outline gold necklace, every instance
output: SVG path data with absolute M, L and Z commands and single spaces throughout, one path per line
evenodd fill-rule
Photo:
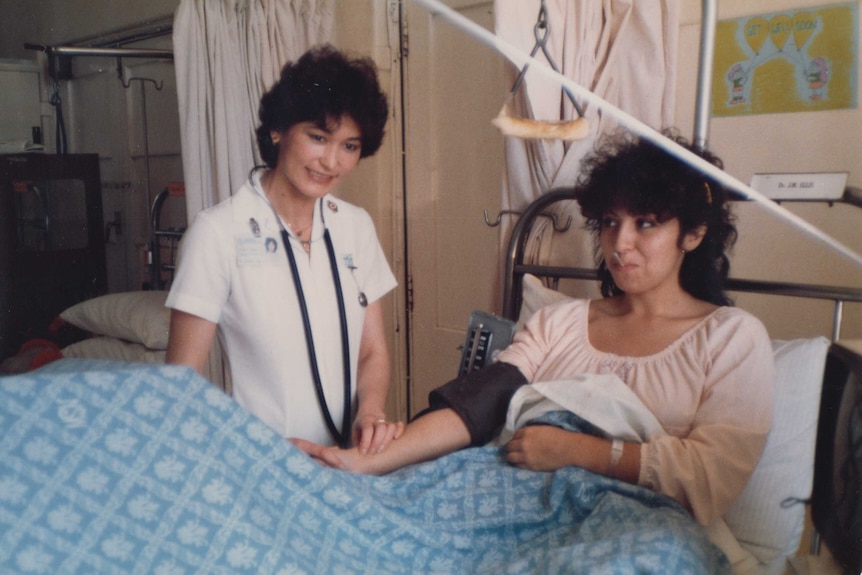
M 298 230 L 294 229 L 294 226 L 288 222 L 287 225 L 295 237 L 299 240 L 300 244 L 304 251 L 308 254 L 310 253 L 311 238 L 309 236 L 308 240 L 303 239 L 303 236 L 307 230 L 309 230 L 312 226 L 312 221 L 304 227 Z
M 296 237 L 301 239 L 305 232 L 311 228 L 312 224 L 310 221 L 305 227 L 298 229 L 292 224 L 288 222 L 288 227 L 294 235 Z

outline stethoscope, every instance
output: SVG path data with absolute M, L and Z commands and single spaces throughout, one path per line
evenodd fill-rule
M 274 207 L 270 204 L 280 229 L 280 233 L 287 257 L 301 315 L 312 376 L 316 394 L 326 425 L 332 437 L 341 448 L 348 448 L 350 439 L 350 428 L 352 405 L 351 396 L 351 366 L 346 311 L 343 292 L 333 243 L 326 223 L 321 197 L 319 211 L 322 225 L 324 229 L 323 236 L 335 288 L 339 315 L 341 337 L 343 372 L 343 416 L 340 430 L 336 427 L 325 396 L 319 370 L 307 304 L 299 274 L 296 258 L 290 244 L 290 235 Z M 367 307 L 367 297 L 363 291 L 359 289 L 358 302 L 363 307 Z M 352 274 L 356 268 L 351 263 L 350 268 Z

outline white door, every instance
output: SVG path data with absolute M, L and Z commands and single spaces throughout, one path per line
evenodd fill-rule
M 490 122 L 497 113 L 509 88 L 504 85 L 504 59 L 494 50 L 471 37 L 441 17 L 434 16 L 410 0 L 406 5 L 406 45 L 408 50 L 405 62 L 406 224 L 408 280 L 412 288 L 409 330 L 410 380 L 408 384 L 408 410 L 411 417 L 427 405 L 427 392 L 457 375 L 469 314 L 476 309 L 498 312 L 498 228 L 485 225 L 482 211 L 487 209 L 493 221 L 499 213 L 503 158 L 503 138 Z M 489 29 L 493 28 L 493 1 L 447 0 L 447 4 L 466 17 Z

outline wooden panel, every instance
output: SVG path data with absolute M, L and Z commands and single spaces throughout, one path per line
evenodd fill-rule
M 484 225 L 483 208 L 495 215 L 499 209 L 503 154 L 503 138 L 489 122 L 498 112 L 505 94 L 503 60 L 498 54 L 440 18 L 435 18 L 414 3 L 407 3 L 409 54 L 407 60 L 406 117 L 407 137 L 407 227 L 409 272 L 413 287 L 413 308 L 410 337 L 411 349 L 410 413 L 414 414 L 427 405 L 427 392 L 456 375 L 469 314 L 476 309 L 491 311 L 500 306 L 494 299 L 497 276 L 497 229 Z M 461 2 L 449 2 L 463 15 L 490 29 L 493 23 L 493 2 Z

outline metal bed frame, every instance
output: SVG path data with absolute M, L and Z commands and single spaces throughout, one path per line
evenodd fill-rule
M 177 229 L 161 229 L 161 213 L 165 201 L 170 194 L 170 188 L 164 188 L 155 198 L 151 210 L 151 236 L 148 247 L 150 274 L 150 290 L 166 290 L 167 284 L 162 277 L 162 273 L 166 271 L 172 274 L 176 268 L 175 260 L 178 243 L 185 230 Z M 162 262 L 162 247 L 166 247 L 170 250 L 171 256 L 170 261 Z
M 558 267 L 525 262 L 525 247 L 535 221 L 547 207 L 557 202 L 577 199 L 574 188 L 557 188 L 544 194 L 530 204 L 524 211 L 513 228 L 506 255 L 502 315 L 509 319 L 516 320 L 522 301 L 521 295 L 523 275 L 530 274 L 544 278 L 598 280 L 597 271 L 592 268 Z M 834 302 L 832 341 L 839 340 L 844 302 L 862 302 L 862 288 L 854 288 L 834 286 L 778 282 L 730 278 L 726 286 L 729 291 L 789 296 L 816 299 L 830 300 Z

